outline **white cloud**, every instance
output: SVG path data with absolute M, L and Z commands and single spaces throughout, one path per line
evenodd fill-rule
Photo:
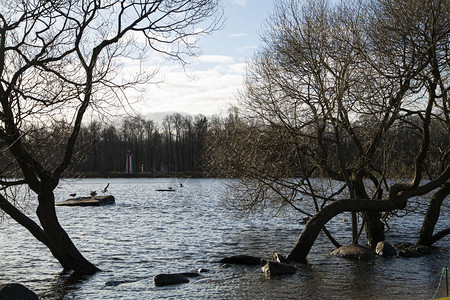
M 240 64 L 235 64 L 228 66 L 228 69 L 233 73 L 237 73 L 244 74 L 247 66 L 247 63 L 238 63 Z
M 188 77 L 182 68 L 166 67 L 162 68 L 164 82 L 157 85 L 149 86 L 141 102 L 136 107 L 138 111 L 145 115 L 160 115 L 163 113 L 169 114 L 173 112 L 185 113 L 194 115 L 200 113 L 206 115 L 218 114 L 222 111 L 226 110 L 230 103 L 235 103 L 237 94 L 243 83 L 244 64 L 236 64 L 231 63 L 223 65 L 215 65 L 210 68 L 199 71 L 199 70 L 190 72 Z
M 246 6 L 247 4 L 247 0 L 232 0 L 232 2 L 241 6 Z
M 234 59 L 233 57 L 221 55 L 202 55 L 198 57 L 198 59 L 200 62 L 209 63 L 217 63 L 222 64 L 233 63 Z
M 248 36 L 248 33 L 235 33 L 233 34 L 229 34 L 228 37 L 232 38 L 243 37 Z

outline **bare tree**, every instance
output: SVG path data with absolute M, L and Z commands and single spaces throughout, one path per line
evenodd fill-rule
M 441 204 L 448 195 L 448 181 L 450 174 L 448 153 L 449 149 L 448 86 L 449 3 L 445 0 L 435 0 L 422 2 L 381 0 L 347 2 L 333 5 L 323 1 L 309 1 L 301 5 L 299 0 L 281 1 L 263 36 L 265 45 L 256 55 L 248 70 L 246 85 L 241 100 L 242 106 L 240 119 L 234 116 L 227 119 L 214 136 L 212 166 L 223 174 L 244 177 L 243 193 L 247 197 L 239 197 L 242 208 L 247 209 L 269 205 L 293 207 L 310 218 L 288 258 L 298 262 L 306 257 L 317 236 L 331 218 L 342 212 L 353 212 L 353 242 L 357 243 L 360 232 L 359 225 L 365 226 L 367 243 L 372 246 L 384 239 L 384 230 L 380 212 L 405 209 L 409 198 L 434 193 L 429 212 L 435 218 L 427 217 L 431 225 L 421 231 L 428 237 L 417 242 L 428 244 L 447 234 L 448 230 L 431 237 L 439 214 Z M 404 124 L 419 134 L 418 138 L 419 146 L 414 154 L 413 167 L 404 169 L 411 182 L 405 183 L 388 180 L 388 176 L 397 175 L 392 163 L 393 155 L 393 131 Z M 430 124 L 442 124 L 447 137 L 443 143 L 431 140 Z M 432 175 L 426 165 L 441 165 Z M 429 155 L 433 151 L 444 153 L 441 158 Z M 362 224 L 357 224 L 356 214 L 362 215 Z M 415 116 L 418 122 L 409 122 Z
M 101 1 L 97 0 L 85 1 L 19 1 L 3 0 L 0 4 L 0 72 L 1 76 L 0 93 L 0 138 L 3 148 L 7 150 L 20 169 L 19 180 L 1 180 L 0 208 L 31 232 L 36 238 L 47 246 L 65 269 L 81 274 L 92 274 L 99 269 L 83 257 L 59 223 L 55 209 L 54 191 L 63 173 L 70 164 L 83 118 L 89 109 L 104 109 L 124 99 L 124 89 L 148 82 L 154 71 L 138 70 L 127 76 L 119 72 L 120 66 L 129 61 L 146 59 L 157 52 L 182 62 L 187 55 L 195 54 L 195 37 L 213 31 L 219 25 L 220 13 L 216 0 L 175 0 L 143 1 L 121 0 Z M 62 121 L 68 124 L 61 156 L 52 157 L 49 164 L 33 149 L 29 147 L 34 132 L 40 131 Z M 38 197 L 37 215 L 40 225 L 29 218 L 6 197 L 9 189 L 18 185 L 27 185 Z M 35 139 L 34 145 L 42 145 Z

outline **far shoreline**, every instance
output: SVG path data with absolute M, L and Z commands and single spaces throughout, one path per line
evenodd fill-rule
M 77 178 L 81 179 L 86 178 L 86 179 L 101 178 L 211 178 L 204 173 L 197 171 L 198 172 L 143 172 L 133 173 L 129 174 L 124 172 L 79 172 L 71 174 L 67 174 L 67 176 L 64 176 L 65 179 L 70 178 Z

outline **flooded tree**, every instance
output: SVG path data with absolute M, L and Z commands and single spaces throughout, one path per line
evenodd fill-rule
M 306 216 L 307 223 L 288 259 L 298 262 L 306 257 L 319 233 L 333 217 L 343 212 L 352 212 L 353 243 L 357 243 L 361 232 L 365 228 L 367 245 L 373 246 L 384 239 L 384 225 L 381 213 L 408 209 L 408 199 L 432 195 L 418 244 L 429 245 L 449 233 L 450 229 L 434 233 L 442 204 L 449 195 L 450 118 L 448 109 L 449 69 L 449 6 L 447 0 L 415 1 L 394 0 L 350 1 L 333 4 L 323 1 L 306 1 L 287 0 L 280 2 L 262 37 L 265 44 L 249 65 L 240 108 L 224 120 L 216 123 L 211 133 L 211 165 L 221 175 L 242 177 L 237 204 L 243 210 L 253 210 L 261 206 L 279 209 L 288 205 Z M 397 144 L 400 129 L 411 135 L 412 144 Z M 407 153 L 410 164 L 403 161 L 402 153 Z M 399 178 L 411 178 L 409 183 Z M 408 140 L 400 135 L 400 141 Z M 358 224 L 358 213 L 362 222 Z
M 216 0 L 134 1 L 15 1 L 5 0 L 0 3 L 0 147 L 11 161 L 7 169 L 2 169 L 0 208 L 13 219 L 25 227 L 33 236 L 46 245 L 64 268 L 78 274 L 91 274 L 99 270 L 81 254 L 59 222 L 56 214 L 54 192 L 64 171 L 69 167 L 83 119 L 89 110 L 104 111 L 113 106 L 121 106 L 126 98 L 125 89 L 149 82 L 156 70 L 142 70 L 139 63 L 156 54 L 161 54 L 184 63 L 186 57 L 196 53 L 195 37 L 215 30 L 219 24 L 221 16 Z M 24 213 L 13 190 L 19 186 L 27 186 L 37 198 L 37 210 L 38 224 Z M 53 140 L 46 129 L 57 127 L 65 130 L 59 133 L 59 141 Z M 119 72 L 126 63 L 130 72 Z M 54 151 L 56 147 L 64 151 Z

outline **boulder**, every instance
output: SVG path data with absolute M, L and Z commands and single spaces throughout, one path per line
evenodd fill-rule
M 288 264 L 270 260 L 266 260 L 265 259 L 261 260 L 261 268 L 263 272 L 268 274 L 271 276 L 293 274 L 297 271 L 296 267 Z
M 188 283 L 190 282 L 188 278 L 182 274 L 177 273 L 175 274 L 160 274 L 156 275 L 153 279 L 156 286 L 163 286 L 179 284 L 184 283 Z
M 374 256 L 372 252 L 367 248 L 359 245 L 353 244 L 349 245 L 345 245 L 338 248 L 332 251 L 331 254 L 341 258 L 353 259 L 362 260 L 369 260 L 373 258 Z
M 262 260 L 258 257 L 251 256 L 247 255 L 234 255 L 236 256 L 231 256 L 223 258 L 218 262 L 223 263 L 234 264 L 243 265 L 260 265 L 261 261 Z
M 377 243 L 375 251 L 378 255 L 385 257 L 392 257 L 397 256 L 397 251 L 392 245 L 387 242 L 383 241 Z
M 0 299 L 3 300 L 38 300 L 38 296 L 35 293 L 24 286 L 18 283 L 10 283 L 8 284 L 0 285 Z

